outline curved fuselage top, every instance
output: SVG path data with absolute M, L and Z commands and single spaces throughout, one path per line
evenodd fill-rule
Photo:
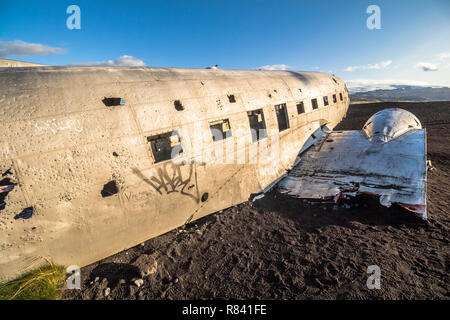
M 104 108 L 102 97 L 122 97 L 128 106 L 138 107 L 144 105 L 150 105 L 154 108 L 166 109 L 172 116 L 172 121 L 186 122 L 186 113 L 173 113 L 173 100 L 180 100 L 194 120 L 224 114 L 215 108 L 216 99 L 231 94 L 239 98 L 245 108 L 250 109 L 263 104 L 284 103 L 288 100 L 299 100 L 317 95 L 324 89 L 334 87 L 342 91 L 345 87 L 344 81 L 332 75 L 314 72 L 202 69 L 123 67 L 34 67 L 32 68 L 0 68 L 0 123 L 49 117 Z M 200 98 L 213 102 L 209 106 L 201 104 Z

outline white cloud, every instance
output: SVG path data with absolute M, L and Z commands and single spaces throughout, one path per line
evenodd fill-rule
M 4 41 L 0 40 L 0 57 L 26 56 L 35 55 L 59 54 L 63 54 L 67 52 L 66 49 L 61 48 L 51 47 L 46 45 L 35 43 L 28 43 L 21 40 L 8 41 Z
M 437 66 L 431 63 L 427 62 L 420 62 L 415 65 L 415 68 L 420 69 L 427 72 L 428 71 L 436 71 L 438 70 Z
M 276 65 L 269 65 L 263 66 L 257 69 L 260 70 L 267 70 L 271 71 L 278 70 L 285 70 L 289 68 L 289 66 L 284 64 L 280 64 Z
M 354 79 L 346 81 L 347 86 L 350 92 L 354 93 L 357 92 L 361 92 L 377 90 L 389 90 L 396 89 L 396 86 L 402 85 L 413 86 L 431 86 L 428 82 L 408 80 L 383 80 L 361 79 Z
M 345 69 L 344 70 L 344 71 L 351 72 L 358 70 L 377 69 L 377 70 L 386 68 L 392 64 L 392 60 L 386 60 L 388 61 L 384 61 L 374 64 L 363 65 L 357 66 L 350 66 Z
M 143 60 L 134 57 L 132 56 L 124 55 L 114 60 L 102 61 L 93 62 L 89 62 L 70 64 L 73 66 L 123 66 L 136 67 L 140 67 L 145 66 L 145 64 Z
M 449 59 L 450 57 L 450 52 L 448 53 L 442 53 L 438 54 L 439 59 L 443 60 L 445 59 Z

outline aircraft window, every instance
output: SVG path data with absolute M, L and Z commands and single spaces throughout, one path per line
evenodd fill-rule
M 340 95 L 340 101 L 343 101 L 343 97 L 342 93 L 338 94 Z
M 306 113 L 305 112 L 305 110 L 303 101 L 297 104 L 297 108 L 298 114 Z
M 110 107 L 111 106 L 117 106 L 121 105 L 121 106 L 125 105 L 125 101 L 121 98 L 107 98 L 105 97 L 102 101 L 105 105 L 106 106 Z
M 147 141 L 150 143 L 152 152 L 156 163 L 172 159 L 174 158 L 183 152 L 179 135 L 177 131 L 173 131 L 158 135 L 147 137 Z
M 112 180 L 105 184 L 101 192 L 102 197 L 108 197 L 118 193 L 119 192 L 119 188 L 117 184 L 116 180 Z
M 266 127 L 262 108 L 254 111 L 247 112 L 249 120 L 252 137 L 252 141 L 254 142 L 264 138 L 267 136 Z
M 289 129 L 289 120 L 288 115 L 287 108 L 286 104 L 279 104 L 281 105 L 276 105 L 275 108 L 278 124 L 279 130 L 279 132 Z
M 180 100 L 175 100 L 174 103 L 175 108 L 177 111 L 181 111 L 185 109 L 184 108 L 183 105 L 182 105 Z
M 229 102 L 231 103 L 235 103 L 236 102 L 235 97 L 234 95 L 228 95 Z
M 318 102 L 316 98 L 311 100 L 312 104 L 312 108 L 314 109 L 318 109 Z
M 324 104 L 324 106 L 328 106 L 329 105 L 328 96 L 324 96 L 323 98 Z
M 337 98 L 336 94 L 333 94 L 333 103 L 337 103 Z
M 228 119 L 224 119 L 224 120 L 215 121 L 210 123 L 210 128 L 213 138 L 213 142 L 218 141 L 226 139 L 232 136 L 231 128 L 230 127 L 229 121 Z

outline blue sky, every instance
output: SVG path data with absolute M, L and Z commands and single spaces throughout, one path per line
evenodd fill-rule
M 111 64 L 132 63 L 150 66 L 203 68 L 217 64 L 223 69 L 253 69 L 270 66 L 276 69 L 287 69 L 331 72 L 354 85 L 363 84 L 401 83 L 441 85 L 450 85 L 450 0 L 342 1 L 274 1 L 259 0 L 159 1 L 102 1 L 98 0 L 44 1 L 0 0 L 0 57 L 54 65 L 79 64 Z M 81 8 L 81 30 L 70 30 L 66 27 L 67 7 L 74 4 Z M 378 5 L 381 10 L 381 30 L 369 30 L 365 23 L 369 16 L 366 12 L 368 5 Z

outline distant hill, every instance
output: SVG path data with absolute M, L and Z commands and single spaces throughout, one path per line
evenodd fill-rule
M 395 89 L 387 90 L 377 90 L 361 92 L 355 92 L 350 94 L 350 98 L 352 102 L 377 102 L 400 101 L 412 101 L 416 102 L 435 101 L 450 101 L 450 87 L 422 87 L 418 86 L 394 85 Z

